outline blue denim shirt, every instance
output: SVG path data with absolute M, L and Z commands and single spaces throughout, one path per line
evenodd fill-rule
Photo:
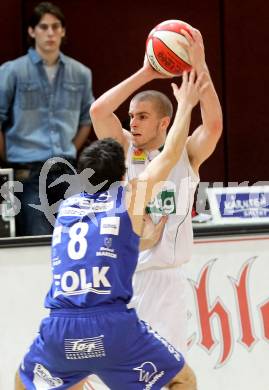
M 7 161 L 24 163 L 38 161 L 44 161 L 52 157 L 59 156 L 70 158 L 76 158 L 76 149 L 72 141 L 81 125 L 90 125 L 89 108 L 94 99 L 92 92 L 92 78 L 90 69 L 75 60 L 60 53 L 59 65 L 53 85 L 49 83 L 42 59 L 32 47 L 26 55 L 4 64 L 0 67 L 0 124 L 5 134 Z

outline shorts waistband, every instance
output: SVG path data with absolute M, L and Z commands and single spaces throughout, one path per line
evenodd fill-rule
M 119 312 L 128 310 L 127 305 L 123 303 L 121 304 L 111 304 L 93 307 L 91 308 L 69 308 L 51 309 L 50 312 L 50 316 L 53 317 L 61 317 L 65 316 L 72 317 L 78 316 L 77 317 L 87 316 L 86 317 L 92 314 L 97 314 L 112 312 Z
M 165 264 L 161 267 L 151 266 L 147 268 L 147 267 L 139 269 L 139 267 L 136 271 L 136 274 L 140 272 L 150 272 L 154 271 L 161 272 L 173 272 L 182 271 L 183 269 L 182 264 L 171 265 Z

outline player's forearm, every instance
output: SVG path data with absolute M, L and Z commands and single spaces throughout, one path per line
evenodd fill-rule
M 156 183 L 166 180 L 171 170 L 175 166 L 181 155 L 186 142 L 189 131 L 190 119 L 192 108 L 192 106 L 188 104 L 181 104 L 178 108 L 173 125 L 170 130 L 167 136 L 165 143 L 164 148 L 160 154 L 155 158 L 149 164 L 141 175 L 140 175 L 142 179 L 151 180 L 151 182 Z M 143 174 L 146 174 L 144 179 Z
M 99 97 L 92 105 L 90 111 L 92 116 L 96 115 L 100 116 L 101 115 L 104 117 L 112 113 L 134 92 L 145 84 L 149 82 L 154 78 L 151 73 L 147 72 L 142 68 L 134 74 Z
M 79 151 L 81 150 L 83 146 L 85 146 L 87 140 L 89 136 L 91 129 L 92 128 L 88 125 L 82 125 L 79 129 L 74 139 L 73 138 L 73 142 L 75 146 L 77 151 Z
M 160 186 L 168 177 L 171 171 L 179 160 L 186 142 L 189 129 L 190 117 L 192 106 L 187 105 L 183 113 L 178 109 L 175 117 L 175 121 L 169 132 L 163 149 L 161 153 L 149 163 L 143 172 L 139 176 L 140 182 L 147 181 L 147 191 L 142 203 L 143 203 L 143 209 L 147 203 L 153 199 L 160 190 Z
M 156 245 L 157 241 L 156 242 L 152 240 L 148 239 L 145 239 L 141 237 L 140 239 L 139 250 L 140 251 L 146 251 L 144 250 L 150 249 L 154 246 Z
M 219 132 L 221 135 L 222 129 L 222 111 L 219 99 L 215 89 L 208 69 L 205 63 L 199 67 L 197 71 L 197 76 L 202 72 L 206 73 L 209 83 L 208 87 L 201 96 L 200 103 L 203 126 L 205 128 L 209 131 Z
M 186 142 L 189 132 L 191 114 L 193 107 L 192 105 L 186 102 L 181 102 L 183 103 L 179 103 L 173 124 L 167 136 L 165 144 L 164 151 L 170 159 L 174 160 L 173 164 L 176 164 L 181 154 Z

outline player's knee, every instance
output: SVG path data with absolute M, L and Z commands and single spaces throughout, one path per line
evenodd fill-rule
M 192 369 L 186 364 L 185 364 L 180 372 L 169 382 L 168 387 L 170 389 L 175 390 L 183 388 L 187 390 L 197 390 L 197 386 L 196 377 Z
M 87 388 L 92 389 L 92 387 L 90 387 L 90 383 L 86 380 L 85 379 L 81 381 L 75 385 L 69 388 L 71 390 L 82 390 L 87 389 L 89 389 Z M 85 388 L 84 386 L 85 384 Z M 88 386 L 89 384 L 89 388 Z
M 26 390 L 22 382 L 20 377 L 19 372 L 16 372 L 15 381 L 15 390 Z

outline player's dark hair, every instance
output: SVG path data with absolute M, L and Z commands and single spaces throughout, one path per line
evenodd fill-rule
M 28 26 L 34 29 L 39 23 L 42 18 L 45 14 L 50 14 L 56 17 L 61 23 L 62 27 L 66 27 L 65 17 L 60 8 L 54 4 L 50 2 L 40 2 L 34 9 L 32 14 L 29 19 Z M 31 37 L 29 37 L 29 43 L 33 46 L 34 46 L 35 40 Z
M 99 191 L 106 191 L 113 183 L 122 181 L 126 171 L 124 149 L 117 141 L 111 138 L 106 138 L 104 139 L 95 141 L 83 150 L 78 160 L 78 172 L 81 173 L 86 168 L 90 168 L 94 170 L 94 175 L 89 178 L 89 182 L 94 186 L 106 180 L 108 181 Z
M 136 102 L 145 101 L 149 101 L 153 103 L 155 107 L 161 118 L 167 116 L 172 119 L 173 111 L 173 106 L 169 98 L 164 94 L 158 91 L 154 90 L 147 90 L 137 93 L 132 99 L 132 101 L 138 101 Z

